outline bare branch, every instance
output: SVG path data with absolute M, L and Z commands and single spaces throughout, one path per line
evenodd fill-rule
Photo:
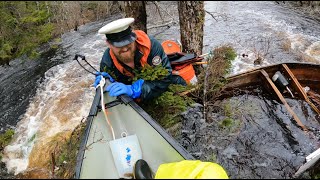
M 55 174 L 55 163 L 56 165 L 55 160 L 55 150 L 52 154 L 51 152 L 52 167 L 52 175 L 54 178 Z
M 172 23 L 176 23 L 172 21 L 162 24 L 151 26 L 146 28 L 149 29 L 155 28 L 159 27 L 168 26 Z
M 161 14 L 160 10 L 159 5 L 156 1 L 152 1 L 152 2 L 155 6 L 157 10 L 162 21 L 163 23 L 164 21 L 164 20 Z
M 212 18 L 216 20 L 217 22 L 217 20 L 214 15 L 210 12 L 206 10 L 204 11 L 213 17 Z
M 155 1 L 153 1 L 155 5 L 156 3 L 157 7 L 159 7 L 169 15 L 172 19 L 173 22 L 174 18 L 166 9 L 165 9 L 158 5 L 159 4 Z
M 214 12 L 210 12 L 206 10 L 203 10 L 207 13 L 213 18 L 217 21 L 218 21 L 217 18 L 220 17 L 224 20 L 226 21 L 228 17 L 228 15 L 221 13 L 222 14 L 218 13 Z M 215 13 L 216 15 L 213 14 Z
M 102 137 L 96 140 L 95 139 L 97 133 L 97 129 L 96 128 L 93 135 L 93 136 L 92 140 L 93 139 L 92 143 L 88 144 L 85 148 L 87 151 L 90 147 L 90 146 L 98 142 L 103 142 L 103 137 L 104 137 L 102 133 L 100 131 L 101 136 Z

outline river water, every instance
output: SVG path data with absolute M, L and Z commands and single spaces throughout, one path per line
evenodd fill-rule
M 100 59 L 106 47 L 103 36 L 97 34 L 98 29 L 107 23 L 122 16 L 116 15 L 107 19 L 87 24 L 79 27 L 78 31 L 73 31 L 63 34 L 57 50 L 45 51 L 37 60 L 29 60 L 24 57 L 10 62 L 10 67 L 0 67 L 0 117 L 1 133 L 10 128 L 14 128 L 16 132 L 13 142 L 5 148 L 3 160 L 6 164 L 8 170 L 16 174 L 30 167 L 36 167 L 42 164 L 44 160 L 49 154 L 46 149 L 51 138 L 57 134 L 71 132 L 88 114 L 94 94 L 94 89 L 91 85 L 94 77 L 82 69 L 73 58 L 76 53 L 85 55 L 89 63 L 98 68 Z M 320 21 L 283 5 L 278 5 L 273 2 L 217 1 L 211 2 L 206 0 L 205 5 L 206 11 L 210 12 L 214 18 L 207 12 L 205 18 L 203 54 L 218 46 L 225 44 L 231 44 L 237 51 L 239 55 L 233 63 L 230 75 L 242 72 L 258 66 L 262 66 L 282 62 L 290 62 L 303 61 L 320 63 Z M 160 42 L 166 39 L 179 40 L 179 26 L 176 24 L 169 27 L 162 27 L 151 29 L 148 33 L 155 36 Z M 168 10 L 176 8 L 175 2 L 161 2 L 160 6 Z M 261 64 L 253 65 L 259 53 L 263 58 Z M 178 20 L 176 11 L 168 11 L 173 14 L 174 19 Z M 314 147 L 308 147 L 307 151 L 312 151 Z M 234 172 L 234 168 L 229 165 L 230 171 Z M 284 178 L 288 177 L 287 173 L 279 178 Z M 242 59 L 242 54 L 249 55 Z M 235 150 L 231 148 L 229 154 Z M 266 166 L 261 162 L 259 166 Z M 153 19 L 154 13 L 149 19 Z M 263 173 L 260 177 L 264 178 Z

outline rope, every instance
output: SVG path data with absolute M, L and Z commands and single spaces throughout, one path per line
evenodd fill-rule
M 100 85 L 101 93 L 101 105 L 104 116 L 108 124 L 112 134 L 113 140 L 115 140 L 115 136 L 113 128 L 111 124 L 107 115 L 106 109 L 104 101 L 103 89 L 106 82 L 104 77 L 102 77 L 99 83 L 96 88 L 98 88 Z M 97 72 L 100 72 L 95 68 L 86 60 L 85 56 L 77 54 L 76 54 L 74 58 L 83 69 L 92 74 L 96 76 L 96 74 L 92 72 L 87 69 L 80 63 L 78 59 L 79 57 L 94 70 Z M 126 137 L 127 135 L 126 129 L 125 131 L 121 133 L 121 137 Z M 120 125 L 121 127 L 121 124 Z
M 104 77 L 102 77 L 98 86 L 97 85 L 97 89 L 99 85 L 101 90 L 100 92 L 101 94 L 101 104 L 103 113 L 108 124 L 112 134 L 113 140 L 115 140 L 115 136 L 113 128 L 107 116 L 107 112 L 105 110 L 104 98 L 103 93 L 103 89 L 105 82 L 105 81 Z

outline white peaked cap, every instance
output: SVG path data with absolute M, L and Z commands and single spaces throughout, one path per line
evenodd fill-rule
M 123 18 L 111 22 L 99 29 L 98 33 L 101 34 L 108 34 L 117 33 L 125 30 L 134 22 L 134 18 Z

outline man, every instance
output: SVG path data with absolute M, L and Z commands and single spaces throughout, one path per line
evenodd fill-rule
M 147 100 L 157 97 L 167 90 L 170 83 L 178 83 L 186 86 L 186 83 L 180 76 L 172 75 L 172 69 L 168 58 L 159 42 L 142 31 L 138 30 L 132 31 L 130 25 L 134 22 L 134 18 L 122 18 L 107 24 L 99 30 L 99 34 L 105 34 L 106 38 L 106 42 L 108 47 L 104 53 L 100 65 L 100 70 L 105 77 L 111 77 L 116 80 L 106 87 L 106 91 L 108 91 L 110 96 L 118 96 L 124 94 L 126 94 L 134 99 Z M 160 80 L 155 80 L 151 81 L 142 79 L 132 82 L 132 80 L 135 75 L 134 69 L 135 70 L 141 71 L 143 67 L 148 64 L 153 67 L 161 66 L 168 71 L 168 75 Z M 96 87 L 100 80 L 101 76 L 97 75 L 94 86 Z

